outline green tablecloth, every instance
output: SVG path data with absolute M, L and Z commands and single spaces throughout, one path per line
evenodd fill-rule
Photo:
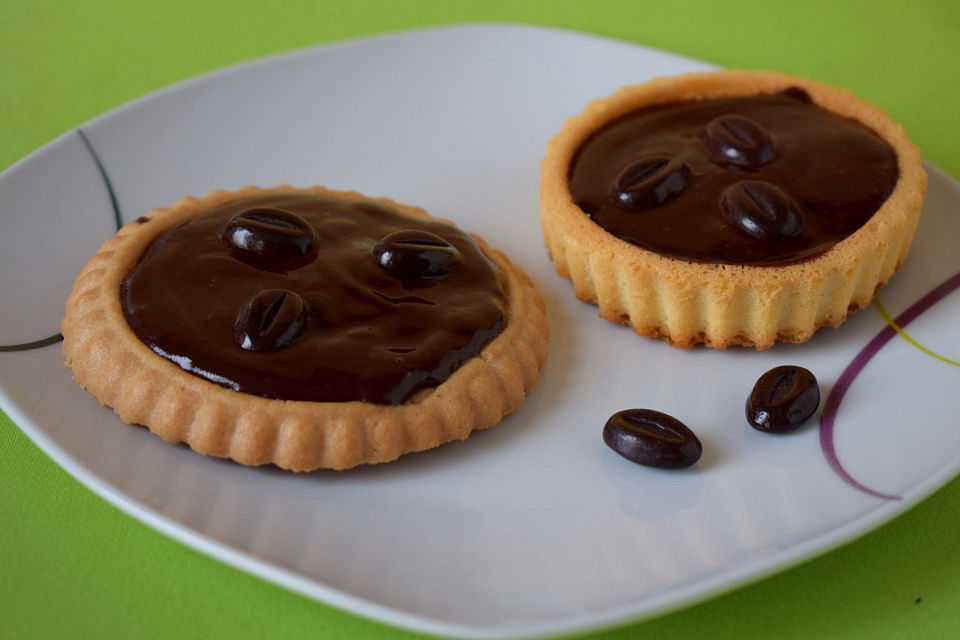
M 6 167 L 41 144 L 112 107 L 180 79 L 263 54 L 391 30 L 470 21 L 509 21 L 560 26 L 651 45 L 728 66 L 779 70 L 842 85 L 879 104 L 905 127 L 929 161 L 960 178 L 960 2 L 762 2 L 626 1 L 448 2 L 444 0 L 321 2 L 139 2 L 3 0 L 0 9 L 0 168 Z M 0 638 L 177 637 L 230 638 L 273 636 L 404 638 L 415 636 L 335 610 L 236 571 L 155 533 L 104 502 L 62 471 L 0 413 Z M 787 572 L 678 613 L 594 636 L 598 638 L 949 638 L 960 637 L 960 480 L 955 480 L 913 510 L 865 538 Z

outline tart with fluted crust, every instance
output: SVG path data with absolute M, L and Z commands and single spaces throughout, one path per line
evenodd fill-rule
M 626 87 L 605 98 L 590 103 L 581 113 L 569 119 L 549 142 L 541 165 L 540 216 L 545 243 L 559 275 L 572 280 L 576 296 L 598 306 L 601 318 L 629 325 L 639 335 L 659 337 L 678 348 L 700 343 L 717 348 L 738 345 L 768 348 L 778 341 L 801 342 L 810 338 L 819 326 L 839 326 L 849 314 L 865 306 L 903 263 L 914 235 L 927 182 L 918 150 L 907 138 L 903 130 L 875 106 L 862 101 L 848 91 L 808 80 L 770 72 L 723 71 L 658 78 L 640 85 Z M 767 264 L 741 264 L 675 256 L 623 239 L 599 225 L 571 194 L 572 167 L 586 142 L 610 125 L 641 111 L 663 106 L 792 92 L 805 95 L 804 99 L 840 117 L 866 126 L 895 151 L 896 181 L 887 197 L 863 225 L 824 251 L 792 260 L 771 261 Z M 698 180 L 696 169 L 682 168 L 687 181 Z M 666 184 L 666 200 L 679 183 Z M 685 134 L 693 138 L 706 135 L 702 130 Z
M 494 425 L 521 406 L 525 393 L 535 385 L 546 354 L 547 329 L 543 302 L 528 277 L 501 252 L 489 247 L 482 239 L 450 228 L 482 253 L 495 270 L 503 292 L 503 317 L 497 333 L 474 355 L 459 363 L 439 384 L 424 384 L 394 402 L 289 400 L 237 391 L 212 374 L 207 379 L 185 369 L 181 360 L 164 357 L 139 338 L 125 317 L 126 281 L 165 234 L 200 216 L 246 199 L 300 194 L 383 207 L 416 221 L 441 222 L 417 207 L 319 187 L 296 189 L 285 185 L 267 189 L 247 187 L 235 192 L 213 191 L 200 198 L 182 198 L 168 208 L 156 209 L 124 227 L 102 245 L 76 278 L 61 326 L 64 356 L 76 382 L 128 423 L 143 425 L 168 442 L 183 442 L 199 453 L 231 459 L 246 465 L 274 464 L 288 470 L 338 469 L 392 460 L 405 453 L 429 449 Z M 270 313 L 283 315 L 286 307 L 273 307 Z M 363 320 L 358 320 L 357 333 L 364 330 Z M 288 331 L 280 340 L 292 340 Z

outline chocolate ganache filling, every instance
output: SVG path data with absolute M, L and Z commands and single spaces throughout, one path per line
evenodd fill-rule
M 780 93 L 653 105 L 628 113 L 597 130 L 581 145 L 571 163 L 568 178 L 572 200 L 603 229 L 624 240 L 657 253 L 697 262 L 775 266 L 811 258 L 824 252 L 862 227 L 890 195 L 898 179 L 897 157 L 892 147 L 864 124 L 832 113 L 813 103 L 804 91 L 795 87 Z
M 191 373 L 227 388 L 272 399 L 343 402 L 354 400 L 399 405 L 420 389 L 439 385 L 498 334 L 505 325 L 506 296 L 497 270 L 468 235 L 447 224 L 409 217 L 380 204 L 298 194 L 272 194 L 235 201 L 192 218 L 159 236 L 121 285 L 121 303 L 126 320 L 136 336 L 158 354 Z

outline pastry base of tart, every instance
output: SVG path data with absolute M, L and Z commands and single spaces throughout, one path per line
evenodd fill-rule
M 368 198 L 358 193 L 332 191 L 322 187 L 298 189 L 284 185 L 268 189 L 247 187 L 235 192 L 214 191 L 201 198 L 183 198 L 168 208 L 145 213 L 146 222 L 131 222 L 103 244 L 77 276 L 61 326 L 64 356 L 76 382 L 128 423 L 142 425 L 169 442 L 183 442 L 199 453 L 231 459 L 246 465 L 274 464 L 287 470 L 344 469 L 360 464 L 392 461 L 404 453 L 430 449 L 448 441 L 464 439 L 475 430 L 491 427 L 522 405 L 525 393 L 535 385 L 546 356 L 547 327 L 543 302 L 528 277 L 503 254 L 471 234 L 485 255 L 499 268 L 507 298 L 505 329 L 440 385 L 420 391 L 399 406 L 359 402 L 313 402 L 268 399 L 227 389 L 191 374 L 158 355 L 137 338 L 124 319 L 119 295 L 120 284 L 156 237 L 185 220 L 234 200 L 269 193 L 300 193 L 379 203 L 412 217 L 434 220 L 424 210 L 383 199 Z
M 590 103 L 582 112 L 566 121 L 560 132 L 549 141 L 541 166 L 540 215 L 545 244 L 559 275 L 572 281 L 577 297 L 598 306 L 601 318 L 628 325 L 639 335 L 661 338 L 673 346 L 688 347 L 698 343 L 717 348 L 738 345 L 768 348 L 777 341 L 804 342 L 821 326 L 839 326 L 849 314 L 867 305 L 905 259 L 918 221 L 926 184 L 918 149 L 908 141 L 902 127 L 891 121 L 878 107 L 862 101 L 848 91 L 807 80 L 769 72 L 725 71 L 659 78 L 640 85 L 626 87 L 605 98 Z M 619 239 L 591 221 L 572 200 L 567 180 L 572 158 L 586 139 L 604 124 L 641 107 L 668 102 L 774 93 L 792 87 L 804 89 L 815 103 L 835 113 L 864 123 L 892 146 L 897 156 L 899 179 L 890 196 L 864 226 L 822 254 L 790 264 L 774 266 L 753 266 L 694 262 L 661 255 Z

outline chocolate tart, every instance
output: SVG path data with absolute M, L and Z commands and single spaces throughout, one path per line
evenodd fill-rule
M 429 449 L 493 425 L 522 405 L 525 392 L 533 388 L 546 355 L 547 328 L 543 302 L 527 276 L 500 251 L 415 207 L 321 187 L 297 189 L 285 185 L 267 189 L 247 187 L 235 192 L 215 191 L 149 212 L 108 239 L 77 276 L 61 326 L 64 356 L 76 382 L 128 423 L 143 425 L 169 442 L 183 442 L 198 452 L 251 465 L 273 464 L 288 470 L 338 469 L 389 461 L 405 453 Z
M 596 304 L 603 319 L 629 325 L 640 335 L 658 337 L 679 348 L 701 343 L 717 348 L 739 345 L 767 348 L 779 341 L 803 342 L 822 326 L 839 326 L 849 314 L 867 305 L 906 258 L 918 220 L 927 181 L 918 150 L 880 109 L 839 88 L 772 72 L 724 71 L 661 78 L 625 88 L 592 103 L 568 121 L 549 142 L 541 165 L 540 216 L 545 243 L 559 275 L 572 280 L 578 298 Z

